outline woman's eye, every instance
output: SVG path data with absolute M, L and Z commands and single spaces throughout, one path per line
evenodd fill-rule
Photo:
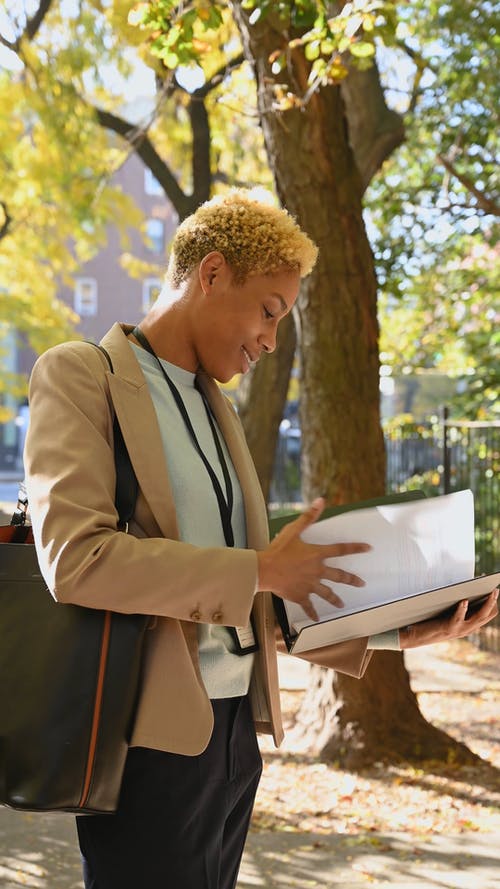
M 266 319 L 269 319 L 274 317 L 272 313 L 264 306 L 264 311 Z

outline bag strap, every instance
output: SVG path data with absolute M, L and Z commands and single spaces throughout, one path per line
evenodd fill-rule
M 137 478 L 128 453 L 118 419 L 115 412 L 113 423 L 113 441 L 116 472 L 115 503 L 119 518 L 118 525 L 119 529 L 127 531 L 129 522 L 133 515 L 137 498 L 138 486 Z M 20 484 L 17 505 L 11 520 L 11 525 L 25 525 L 28 511 L 28 499 L 25 481 Z M 115 373 L 112 362 L 107 350 L 100 345 L 87 341 L 91 345 L 100 350 L 105 357 L 111 373 Z
M 137 498 L 138 483 L 123 436 L 116 413 L 115 412 L 113 424 L 114 455 L 116 472 L 115 503 L 119 517 L 119 529 L 128 531 L 128 524 L 133 515 Z M 115 373 L 109 353 L 99 344 L 91 343 L 102 352 L 108 363 L 111 373 Z

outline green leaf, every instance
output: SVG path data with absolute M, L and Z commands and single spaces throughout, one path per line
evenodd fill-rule
M 356 42 L 350 45 L 350 51 L 353 56 L 360 58 L 366 58 L 371 57 L 375 55 L 375 48 L 374 44 L 366 42 Z
M 326 60 L 322 58 L 318 58 L 313 64 L 309 75 L 308 82 L 309 86 L 313 83 L 318 79 L 322 78 L 326 75 L 327 65 Z
M 210 9 L 210 13 L 209 18 L 207 22 L 207 26 L 216 31 L 221 25 L 223 21 L 222 15 L 221 11 L 216 4 L 211 4 Z
M 304 51 L 306 59 L 312 61 L 318 59 L 320 52 L 320 40 L 315 40 L 310 43 L 306 44 Z

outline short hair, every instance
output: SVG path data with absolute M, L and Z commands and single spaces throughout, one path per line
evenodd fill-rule
M 166 277 L 168 282 L 177 287 L 188 278 L 192 271 L 207 254 L 213 251 L 220 251 L 230 266 L 236 283 L 242 283 L 250 276 L 260 274 L 272 274 L 285 268 L 299 271 L 301 277 L 308 275 L 316 262 L 318 249 L 311 239 L 304 233 L 291 215 L 285 210 L 258 199 L 249 191 L 242 189 L 233 189 L 223 195 L 207 201 L 181 223 L 173 239 Z

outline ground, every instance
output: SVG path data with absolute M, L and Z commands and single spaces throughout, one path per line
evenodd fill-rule
M 268 740 L 262 740 L 265 768 L 238 882 L 239 889 L 363 889 L 368 885 L 404 889 L 500 889 L 500 781 L 500 742 L 497 716 L 500 685 L 500 654 L 484 654 L 465 641 L 406 652 L 406 662 L 424 714 L 436 724 L 466 743 L 484 759 L 475 768 L 438 767 L 429 763 L 425 768 L 376 766 L 360 773 L 350 773 L 294 754 L 291 732 L 282 750 L 275 752 Z M 0 889 L 83 889 L 74 823 L 71 815 L 39 815 L 0 809 Z M 281 685 L 287 721 L 291 722 L 307 681 L 307 665 L 295 658 L 280 658 Z
M 500 687 L 500 655 L 479 650 L 468 641 L 461 640 L 406 653 L 406 660 L 423 714 L 433 723 L 468 745 L 483 760 L 473 767 L 442 766 L 430 763 L 423 767 L 377 765 L 354 774 L 294 753 L 290 743 L 277 752 L 267 740 L 262 743 L 265 765 L 251 830 L 313 832 L 317 835 L 334 833 L 350 835 L 354 844 L 357 836 L 383 831 L 404 831 L 419 838 L 432 834 L 460 834 L 466 831 L 500 831 L 500 739 L 498 725 L 498 699 Z M 307 668 L 289 658 L 281 660 L 282 696 L 286 723 L 291 726 L 307 680 Z

